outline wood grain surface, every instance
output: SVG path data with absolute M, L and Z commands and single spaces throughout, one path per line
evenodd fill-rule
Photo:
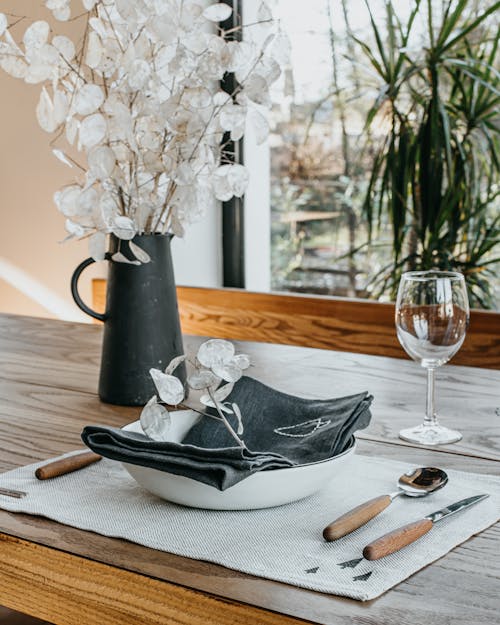
M 239 289 L 213 289 L 190 287 L 177 287 L 182 330 L 186 334 L 303 346 L 401 358 L 405 358 L 406 354 L 396 338 L 394 322 L 394 305 L 364 300 L 278 293 L 257 293 Z M 500 313 L 472 310 L 470 326 L 463 346 L 453 360 L 454 364 L 500 369 Z M 104 312 L 106 280 L 96 279 L 93 283 L 93 297 L 95 309 Z
M 236 341 L 237 351 L 250 354 L 252 365 L 249 374 L 284 392 L 311 397 L 324 398 L 346 395 L 368 390 L 376 397 L 372 409 L 374 416 L 370 428 L 359 433 L 360 437 L 383 442 L 390 441 L 405 446 L 412 446 L 398 439 L 399 429 L 421 422 L 424 414 L 426 377 L 424 370 L 412 361 L 352 353 Z M 30 385 L 57 387 L 57 392 L 48 398 L 49 405 L 61 401 L 63 411 L 71 411 L 67 398 L 59 394 L 63 389 L 80 391 L 88 395 L 83 412 L 87 411 L 87 419 L 104 422 L 116 418 L 120 425 L 135 420 L 140 410 L 101 404 L 96 396 L 101 334 L 101 328 L 97 326 L 23 317 L 0 315 L 0 398 L 3 388 L 12 388 L 5 382 L 21 380 Z M 499 371 L 446 365 L 437 371 L 437 410 L 443 417 L 443 422 L 464 432 L 464 439 L 455 445 L 442 447 L 447 452 L 500 459 L 500 394 L 498 390 L 500 375 Z M 189 354 L 196 351 L 203 338 L 185 336 L 183 345 Z M 7 400 L 8 410 L 17 410 L 16 414 L 24 414 L 26 407 L 23 398 L 19 407 L 12 398 Z M 478 428 L 478 422 L 484 423 L 484 428 Z M 38 406 L 34 418 L 38 418 Z
M 133 573 L 12 537 L 0 534 L 2 583 L 0 587 L 0 600 L 9 607 L 64 625 L 96 623 L 111 625 L 119 625 L 126 623 L 137 625 L 151 625 L 157 623 L 174 623 L 178 625 L 205 625 L 209 623 L 220 625 L 231 625 L 255 622 L 264 625 L 288 625 L 300 623 L 300 621 L 212 596 L 201 594 L 174 584 L 167 584 L 150 577 Z
M 323 531 L 323 536 L 326 541 L 334 541 L 348 534 L 361 527 L 380 513 L 392 503 L 392 497 L 389 495 L 381 495 L 359 505 L 337 518 L 326 526 Z
M 430 519 L 425 518 L 410 523 L 402 527 L 396 529 L 380 537 L 368 545 L 363 549 L 363 556 L 368 560 L 377 560 L 395 552 L 417 540 L 432 529 L 433 523 Z
M 488 529 L 376 600 L 364 603 L 318 593 L 239 573 L 214 564 L 192 560 L 61 525 L 42 518 L 1 511 L 0 516 L 0 603 L 56 623 L 103 625 L 119 623 L 204 623 L 208 625 L 310 622 L 329 624 L 422 625 L 426 623 L 491 624 L 497 622 L 500 607 L 498 598 L 500 527 Z M 425 373 L 410 361 L 293 347 L 247 343 L 238 345 L 238 351 L 249 353 L 254 364 L 250 374 L 286 391 L 309 396 L 328 397 L 368 389 L 375 395 L 372 423 L 358 443 L 358 453 L 403 460 L 410 466 L 437 466 L 500 475 L 499 374 L 493 370 L 446 366 L 438 374 L 438 403 L 449 415 L 447 423 L 465 432 L 461 445 L 429 450 L 404 444 L 397 437 L 398 428 L 418 422 L 422 414 L 425 395 Z M 140 410 L 101 404 L 95 395 L 101 331 L 100 327 L 0 315 L 0 472 L 81 447 L 79 435 L 83 426 L 91 422 L 121 425 L 136 419 Z M 185 337 L 186 350 L 195 350 L 201 338 Z M 82 589 L 90 589 L 83 608 Z
M 45 480 L 56 478 L 81 469 L 99 461 L 102 460 L 102 456 L 89 451 L 81 452 L 81 453 L 53 461 L 50 462 L 38 468 L 35 472 L 36 479 Z

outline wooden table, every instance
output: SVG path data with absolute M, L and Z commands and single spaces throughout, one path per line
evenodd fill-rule
M 192 560 L 64 526 L 45 519 L 0 511 L 0 604 L 58 624 L 85 625 L 143 624 L 266 625 L 312 622 L 325 624 L 410 625 L 434 623 L 460 625 L 500 623 L 500 525 L 486 530 L 376 600 L 364 603 L 305 590 L 233 571 L 214 564 Z M 421 420 L 425 396 L 425 375 L 412 361 L 285 346 L 244 343 L 238 349 L 250 354 L 254 365 L 251 374 L 285 391 L 327 398 L 368 389 L 375 395 L 372 425 L 359 435 L 359 453 L 403 460 L 410 465 L 430 465 L 500 475 L 500 371 L 446 365 L 437 375 L 438 406 L 449 418 L 446 423 L 461 430 L 465 436 L 460 443 L 439 449 L 416 448 L 397 439 L 398 430 Z M 99 327 L 23 317 L 0 315 L 0 472 L 80 447 L 80 432 L 85 423 L 102 422 L 117 426 L 137 419 L 138 410 L 101 404 L 96 395 L 101 331 Z M 185 337 L 186 350 L 195 350 L 201 339 Z

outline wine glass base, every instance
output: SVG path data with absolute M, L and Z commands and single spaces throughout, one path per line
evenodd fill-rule
M 399 437 L 404 440 L 410 442 L 425 445 L 440 445 L 454 443 L 462 439 L 462 434 L 457 431 L 449 429 L 440 425 L 435 425 L 421 424 L 419 426 L 402 430 L 399 433 Z

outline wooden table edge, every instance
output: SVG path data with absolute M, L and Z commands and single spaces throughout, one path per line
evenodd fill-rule
M 59 625 L 73 625 L 80 622 L 85 614 L 85 625 L 102 625 L 170 623 L 181 625 L 262 625 L 310 625 L 311 622 L 193 589 L 76 555 L 0 532 L 0 604 L 4 606 Z
M 320 593 L 290 586 L 277 603 L 273 597 L 269 606 L 252 603 L 260 591 L 257 585 L 253 585 L 253 579 L 248 579 L 249 596 L 237 597 L 232 590 L 227 594 L 217 592 L 225 583 L 230 587 L 233 580 L 229 577 L 214 575 L 215 583 L 210 589 L 205 586 L 198 588 L 184 583 L 187 568 L 180 568 L 180 578 L 164 578 L 160 572 L 162 567 L 169 568 L 168 559 L 153 564 L 153 572 L 139 571 L 136 564 L 127 564 L 123 559 L 112 563 L 105 561 L 106 554 L 93 556 L 80 551 L 72 552 L 71 547 L 71 528 L 67 527 L 62 531 L 66 545 L 61 547 L 47 543 L 37 535 L 18 535 L 7 523 L 0 531 L 0 554 L 9 553 L 9 563 L 0 561 L 0 603 L 5 602 L 4 595 L 9 593 L 3 589 L 7 583 L 25 588 L 12 595 L 8 607 L 15 607 L 14 601 L 21 605 L 24 612 L 55 621 L 61 625 L 82 623 L 82 613 L 85 621 L 102 625 L 127 623 L 176 623 L 181 625 L 204 623 L 220 625 L 230 622 L 236 625 L 250 623 L 325 623 L 325 618 L 330 623 L 364 622 L 370 619 L 370 607 L 376 608 L 372 615 L 375 620 L 387 606 L 387 597 L 394 596 L 387 593 L 386 597 L 363 603 L 342 597 Z M 150 596 L 138 596 L 145 606 L 144 614 L 128 609 L 128 599 L 122 597 L 120 593 L 127 594 L 122 585 L 117 588 L 118 599 L 108 589 L 108 578 L 113 576 L 122 571 L 132 586 L 150 580 L 161 585 L 161 598 L 149 609 Z M 361 435 L 365 444 L 378 445 L 383 444 L 393 449 L 405 447 L 405 453 L 421 452 L 439 452 L 453 462 L 462 456 L 488 470 L 492 462 L 498 463 L 498 457 L 491 458 L 488 451 L 483 452 L 438 448 L 425 448 L 405 444 L 397 440 L 384 440 L 378 435 Z M 169 600 L 170 587 L 174 593 L 172 606 L 182 605 L 183 597 L 188 604 L 196 604 L 198 599 L 204 607 L 203 619 L 198 621 L 197 605 L 191 605 L 188 611 L 192 620 L 179 619 L 174 611 L 163 613 L 170 605 L 165 606 L 166 596 Z M 100 593 L 96 595 L 98 614 L 95 621 L 88 620 L 86 616 L 89 609 L 86 602 L 93 593 L 94 584 L 99 584 L 101 575 L 105 582 L 105 594 L 106 603 L 102 609 Z M 300 605 L 309 594 L 317 594 L 324 606 L 318 611 L 315 606 L 308 610 L 306 601 L 299 609 L 295 606 L 293 615 L 289 606 L 282 607 L 293 591 Z M 69 603 L 61 615 L 54 605 L 52 616 L 48 617 L 39 611 L 38 596 L 44 597 L 44 593 L 57 606 L 60 596 Z M 1 379 L 18 384 L 28 384 L 35 387 L 36 394 L 41 389 L 65 390 L 55 376 L 54 382 L 39 384 L 22 380 L 12 380 L 10 375 Z M 242 610 L 233 610 L 229 621 L 223 620 L 216 610 L 217 606 L 236 606 Z M 69 391 L 88 396 L 95 396 L 95 392 L 70 387 Z M 44 556 L 54 557 L 54 565 L 46 572 Z M 95 572 L 95 576 L 88 575 L 81 579 L 80 569 L 84 567 Z M 359 361 L 364 355 L 350 353 L 346 355 Z M 270 588 L 270 593 L 283 584 L 264 579 L 277 586 Z M 394 360 L 385 356 L 369 356 L 384 361 Z M 30 594 L 32 587 L 38 593 L 32 602 Z M 34 524 L 35 516 L 26 522 L 26 528 Z M 207 598 L 215 602 L 215 608 L 211 608 L 211 603 L 205 603 Z M 62 563 L 67 567 L 66 571 L 56 568 Z M 111 539 L 109 546 L 110 551 L 116 548 Z M 179 596 L 177 589 L 183 590 L 188 594 Z M 86 596 L 81 596 L 80 579 Z M 408 600 L 412 599 L 411 592 L 402 598 Z M 79 607 L 79 611 L 72 608 L 76 603 Z M 194 578 L 199 579 L 200 575 L 196 572 Z M 95 563 L 103 568 L 94 568 Z M 322 611 L 322 620 L 317 619 Z M 59 559 L 70 557 L 70 561 Z M 396 596 L 402 596 L 402 592 L 397 592 Z M 100 543 L 104 550 L 109 548 Z M 184 337 L 191 340 L 197 337 Z M 206 612 L 210 613 L 210 621 L 207 616 Z M 277 346 L 285 349 L 289 346 Z M 133 551 L 130 557 L 134 559 Z

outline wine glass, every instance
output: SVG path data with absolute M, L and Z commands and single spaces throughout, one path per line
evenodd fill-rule
M 435 369 L 450 360 L 463 344 L 469 320 L 469 306 L 466 286 L 462 273 L 432 270 L 407 272 L 402 275 L 397 296 L 395 321 L 398 339 L 409 356 L 427 369 L 427 390 L 426 413 L 423 423 L 419 426 L 402 430 L 399 435 L 403 440 L 426 445 L 435 445 L 457 442 L 463 437 L 459 432 L 439 425 L 435 409 L 434 378 Z

